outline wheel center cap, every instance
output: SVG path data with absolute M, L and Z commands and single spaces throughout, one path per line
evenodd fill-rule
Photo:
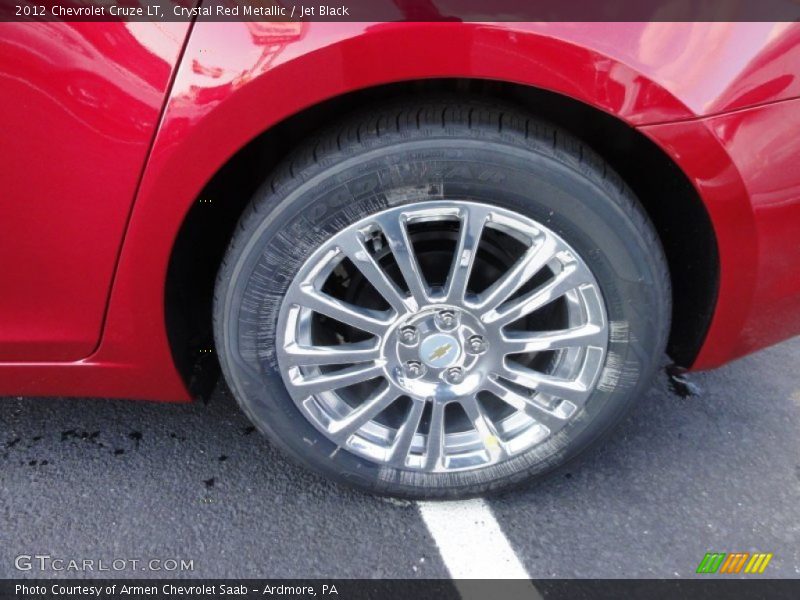
M 458 341 L 454 336 L 443 333 L 439 333 L 428 336 L 424 339 L 420 345 L 419 350 L 419 356 L 421 361 L 431 368 L 441 369 L 446 368 L 454 364 L 459 358 L 461 354 L 461 347 Z

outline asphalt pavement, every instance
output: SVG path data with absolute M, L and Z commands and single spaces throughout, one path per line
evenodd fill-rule
M 332 484 L 288 462 L 250 426 L 224 385 L 219 386 L 208 403 L 176 405 L 131 401 L 84 399 L 0 398 L 0 577 L 68 577 L 77 573 L 36 567 L 20 572 L 19 556 L 49 555 L 49 560 L 125 561 L 121 571 L 84 571 L 78 576 L 338 578 L 446 578 L 449 570 L 415 503 L 372 497 Z M 701 389 L 698 395 L 677 394 L 665 371 L 611 440 L 566 472 L 486 502 L 517 559 L 531 577 L 691 577 L 706 552 L 771 552 L 774 556 L 763 577 L 800 577 L 800 337 L 712 372 L 693 374 L 690 381 Z M 192 571 L 168 570 L 174 561 L 191 561 Z

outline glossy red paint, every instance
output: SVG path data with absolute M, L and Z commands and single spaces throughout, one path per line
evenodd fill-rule
M 685 172 L 701 194 L 714 223 L 722 261 L 719 304 L 696 368 L 711 367 L 800 331 L 800 286 L 791 273 L 798 260 L 797 245 L 792 246 L 792 223 L 799 224 L 800 174 L 786 167 L 799 152 L 786 121 L 797 118 L 800 103 L 788 100 L 800 93 L 800 26 L 795 24 L 687 23 L 562 24 L 364 23 L 245 24 L 199 22 L 192 30 L 145 168 L 122 247 L 101 337 L 98 319 L 75 320 L 71 337 L 32 319 L 27 326 L 36 342 L 25 355 L 0 355 L 17 363 L 0 364 L 0 393 L 116 396 L 174 400 L 189 399 L 173 363 L 164 327 L 164 284 L 171 247 L 186 213 L 209 178 L 246 143 L 274 125 L 308 107 L 350 91 L 398 81 L 455 77 L 503 80 L 546 89 L 583 101 L 641 130 L 663 148 Z M 68 316 L 81 294 L 105 298 L 111 271 L 94 268 L 89 276 L 54 268 L 39 260 L 41 282 L 60 281 L 68 293 L 66 298 L 50 297 L 54 310 Z M 93 216 L 92 234 L 105 238 L 104 257 L 93 241 L 84 250 L 88 263 L 114 260 L 123 235 L 119 221 L 106 217 L 109 228 L 97 233 L 101 218 Z M 121 189 L 105 177 L 124 225 L 135 185 Z M 76 229 L 76 215 L 47 213 L 51 229 L 62 219 Z M 26 296 L 16 294 L 10 306 L 24 316 Z M 55 140 L 65 133 L 57 124 L 49 124 Z M 48 334 L 60 355 L 49 354 Z M 86 210 L 100 201 L 94 195 Z M 101 31 L 109 24 L 94 24 Z
M 659 144 L 681 165 L 697 187 L 713 221 L 720 254 L 720 291 L 716 310 L 704 345 L 694 364 L 695 369 L 711 368 L 800 333 L 800 242 L 800 171 L 796 166 L 800 151 L 800 100 L 790 100 L 742 110 L 702 120 L 645 127 L 641 130 Z
M 120 24 L 1 23 L 0 27 L 0 137 L 2 164 L 0 171 L 0 233 L 3 292 L 0 296 L 0 361 L 67 360 L 86 357 L 97 347 L 112 277 L 130 209 L 187 26 L 172 23 L 160 28 Z
M 708 340 L 695 364 L 698 368 L 717 366 L 735 357 L 741 356 L 800 333 L 800 170 L 798 166 L 800 151 L 800 101 L 787 101 L 741 111 L 707 120 L 706 126 L 722 144 L 741 176 L 752 212 L 755 245 L 745 248 L 753 253 L 744 257 L 741 231 L 723 220 L 717 225 L 718 237 L 724 237 L 726 249 L 721 267 L 722 276 L 729 281 L 724 302 L 720 301 L 720 308 L 724 310 L 736 304 L 741 314 L 741 329 L 736 329 L 721 310 L 716 312 Z M 732 198 L 719 198 L 723 204 L 717 212 L 723 212 Z M 753 287 L 746 291 L 742 284 L 745 280 Z M 737 332 L 734 337 L 727 330 Z

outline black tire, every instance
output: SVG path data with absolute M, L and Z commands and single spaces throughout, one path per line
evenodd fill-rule
M 456 498 L 493 492 L 553 470 L 578 455 L 616 425 L 649 385 L 665 348 L 671 313 L 669 274 L 660 242 L 648 217 L 628 187 L 601 158 L 574 137 L 514 107 L 487 102 L 445 99 L 427 101 L 411 100 L 361 115 L 312 140 L 288 159 L 263 183 L 238 226 L 217 279 L 214 312 L 215 339 L 224 375 L 240 405 L 259 430 L 298 462 L 332 479 L 375 493 L 413 498 Z M 575 248 L 593 271 L 602 291 L 611 328 L 606 360 L 598 383 L 580 417 L 565 428 L 564 434 L 504 463 L 473 471 L 409 476 L 374 464 L 334 445 L 303 417 L 284 387 L 274 351 L 276 322 L 281 300 L 295 273 L 320 241 L 369 213 L 400 204 L 445 198 L 452 194 L 518 211 L 549 227 Z

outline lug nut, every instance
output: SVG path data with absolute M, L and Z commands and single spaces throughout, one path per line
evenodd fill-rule
M 455 312 L 451 310 L 443 310 L 438 312 L 435 319 L 438 326 L 441 329 L 449 330 L 454 328 L 457 324 L 457 317 Z
M 466 348 L 469 353 L 474 354 L 481 354 L 485 352 L 487 348 L 487 344 L 483 336 L 477 335 L 473 335 L 468 338 Z
M 398 333 L 401 343 L 408 346 L 412 346 L 416 344 L 418 340 L 418 333 L 416 328 L 412 326 L 405 326 L 400 329 Z
M 464 374 L 462 369 L 459 367 L 451 367 L 446 370 L 445 374 L 445 378 L 448 383 L 453 384 L 457 384 L 463 381 Z
M 423 364 L 419 361 L 412 360 L 406 362 L 404 366 L 404 372 L 405 376 L 412 379 L 416 379 L 424 374 L 425 368 Z

